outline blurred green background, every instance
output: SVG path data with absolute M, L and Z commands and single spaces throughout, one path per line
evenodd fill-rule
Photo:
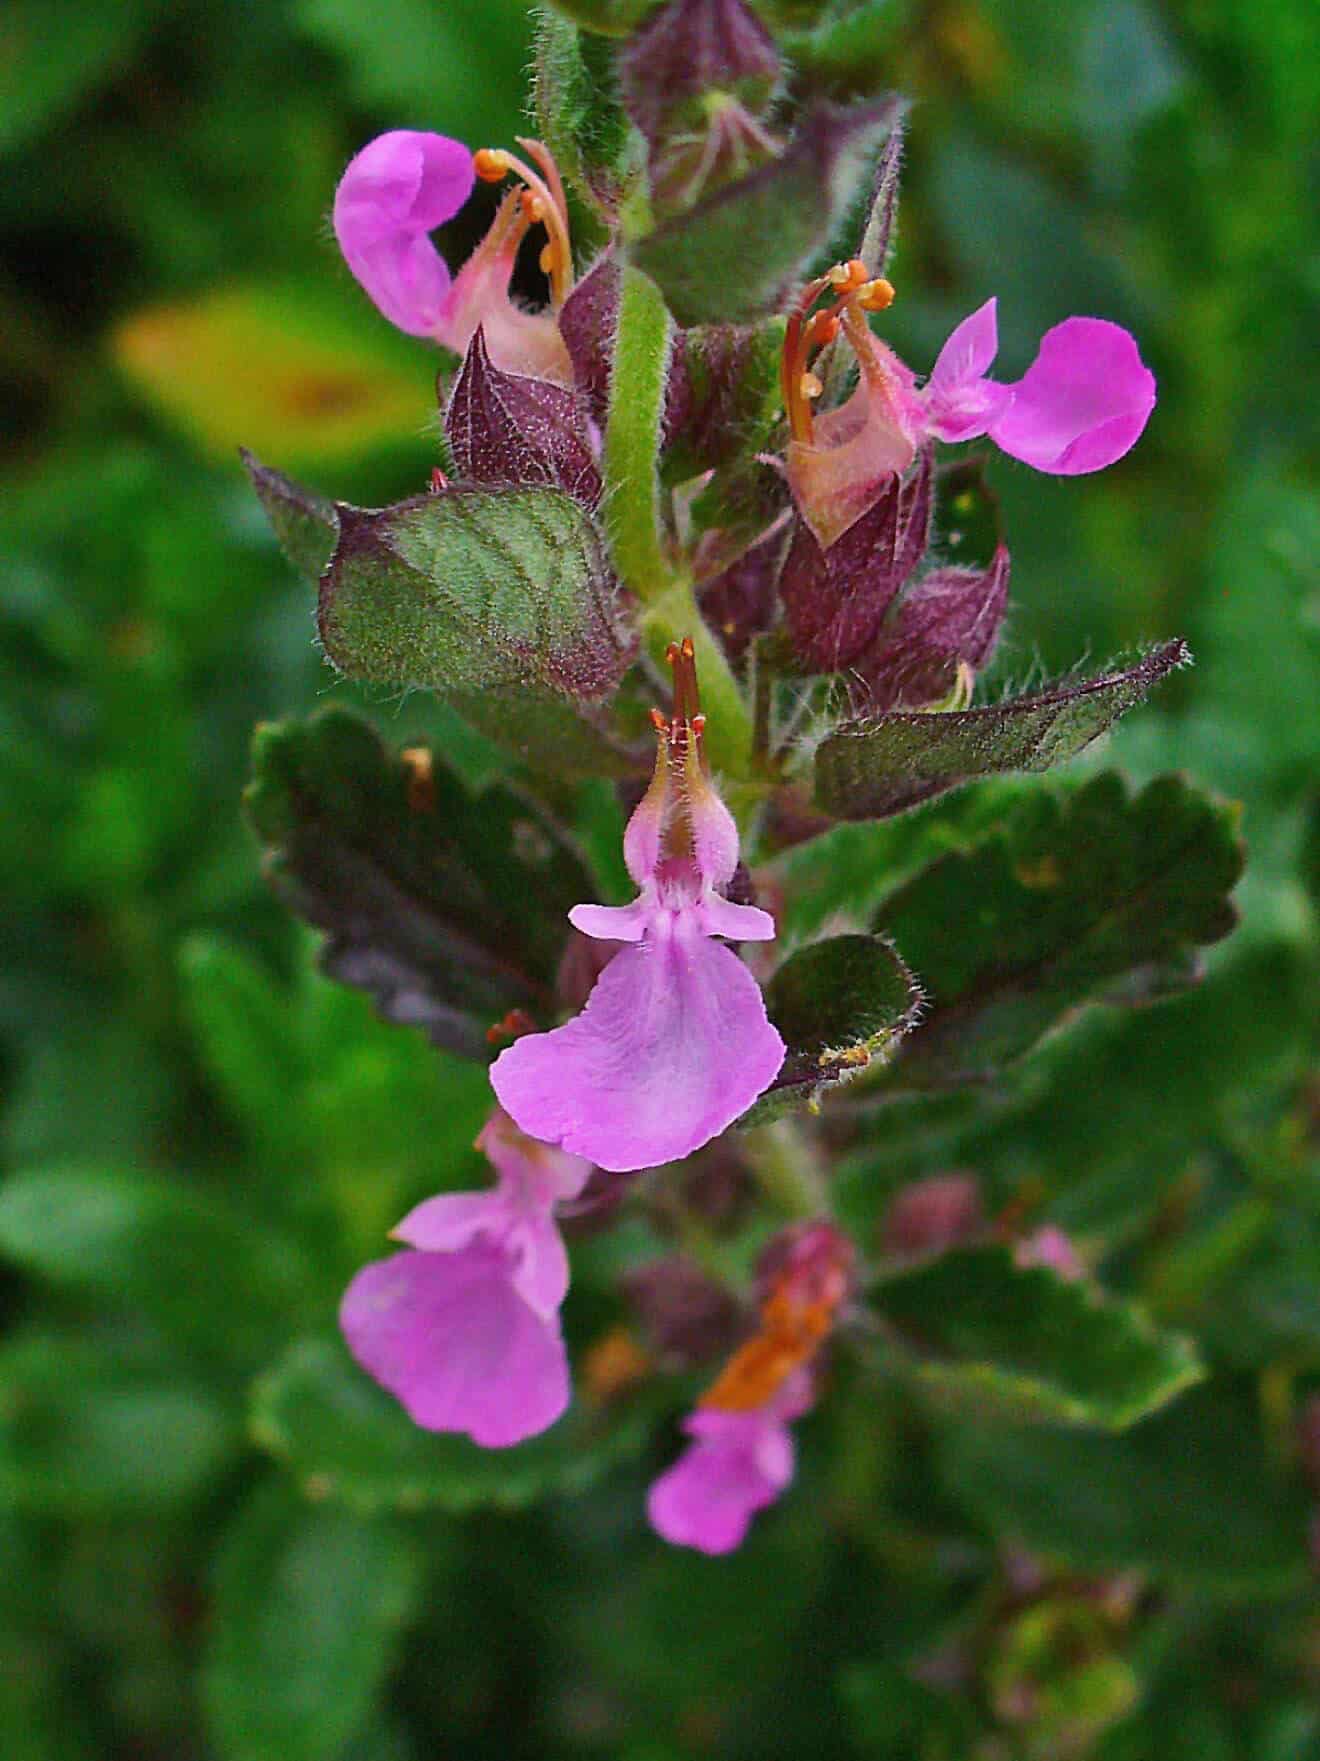
M 347 157 L 382 127 L 426 127 L 497 144 L 521 129 L 532 22 L 512 0 L 7 0 L 0 22 L 0 589 L 0 1096 L 0 1747 L 7 1761 L 430 1761 L 430 1757 L 1022 1756 L 1294 1761 L 1320 1753 L 1320 1605 L 1309 1585 L 1304 1518 L 1218 1487 L 1220 1456 L 1196 1455 L 1185 1491 L 1128 1548 L 1148 1568 L 1085 1690 L 1107 1713 L 1021 1711 L 1013 1674 L 1067 1673 L 1082 1590 L 1060 1577 L 1058 1631 L 1020 1631 L 1003 1612 L 1003 1532 L 1086 1532 L 1087 1512 L 1046 1509 L 997 1524 L 932 1438 L 845 1383 L 805 1430 L 799 1483 L 735 1559 L 713 1563 L 666 1550 L 643 1525 L 642 1494 L 673 1433 L 622 1466 L 552 1448 L 515 1484 L 470 1473 L 411 1496 L 405 1465 L 328 1484 L 291 1457 L 285 1421 L 345 1279 L 413 1198 L 467 1178 L 486 1085 L 315 975 L 308 941 L 266 894 L 238 806 L 253 723 L 359 697 L 321 667 L 307 594 L 282 561 L 235 459 L 240 442 L 330 494 L 366 503 L 412 492 L 432 464 L 433 358 L 377 318 L 336 257 L 325 216 Z M 1243 924 L 1195 995 L 1157 1012 L 1092 1018 L 1037 1059 L 988 1116 L 951 1105 L 890 1110 L 845 1170 L 861 1228 L 902 1180 L 961 1163 L 1004 1201 L 1026 1190 L 1164 1320 L 1198 1330 L 1248 1414 L 1218 1445 L 1225 1463 L 1264 1435 L 1286 1459 L 1294 1404 L 1320 1376 L 1320 573 L 1318 309 L 1320 305 L 1320 11 L 1311 0 L 896 0 L 851 11 L 883 78 L 915 94 L 890 335 L 914 364 L 928 364 L 951 322 L 998 293 L 1005 377 L 1020 372 L 1049 324 L 1088 311 L 1130 326 L 1161 387 L 1142 445 L 1103 478 L 1055 481 L 994 461 L 1015 567 L 1004 675 L 1019 680 L 1161 636 L 1186 635 L 1198 662 L 1121 729 L 1105 755 L 1141 778 L 1178 767 L 1244 803 Z M 438 734 L 475 780 L 503 762 L 431 702 L 375 695 L 369 710 L 391 735 Z M 638 1249 L 623 1232 L 581 1246 L 582 1336 L 609 1323 L 612 1271 Z M 952 1698 L 895 1675 L 895 1659 L 976 1633 Z

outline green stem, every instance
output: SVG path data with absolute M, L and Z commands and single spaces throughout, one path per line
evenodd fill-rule
M 813 1151 L 795 1122 L 787 1118 L 751 1129 L 743 1134 L 741 1141 L 754 1176 L 764 1195 L 783 1213 L 796 1218 L 816 1217 L 829 1214 L 828 1193 Z
M 649 656 L 662 666 L 669 642 L 680 642 L 689 635 L 693 640 L 702 709 L 707 718 L 705 745 L 713 769 L 727 782 L 746 783 L 752 780 L 753 723 L 736 679 L 718 642 L 703 620 L 689 582 L 679 579 L 645 608 L 641 621 L 642 638 Z M 740 818 L 737 787 L 724 791 L 735 816 Z M 758 801 L 764 788 L 753 791 Z
M 646 603 L 668 591 L 675 577 L 663 544 L 658 459 L 672 335 L 670 319 L 657 286 L 639 270 L 625 263 L 622 269 L 619 312 L 611 367 L 609 405 L 604 446 L 605 514 L 614 565 L 622 583 Z

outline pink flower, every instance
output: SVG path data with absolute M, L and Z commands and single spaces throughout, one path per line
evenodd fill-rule
M 497 1169 L 497 1185 L 488 1192 L 442 1194 L 418 1205 L 392 1232 L 412 1250 L 364 1267 L 352 1281 L 341 1304 L 340 1323 L 350 1349 L 363 1368 L 399 1399 L 416 1423 L 430 1430 L 464 1432 L 484 1447 L 510 1446 L 545 1429 L 564 1412 L 570 1397 L 568 1363 L 557 1314 L 569 1283 L 568 1260 L 554 1218 L 554 1207 L 579 1195 L 591 1172 L 591 1164 L 526 1137 L 497 1109 L 476 1141 Z
M 773 1503 L 791 1482 L 796 1461 L 789 1424 L 811 1405 L 811 1373 L 799 1369 L 761 1406 L 747 1410 L 725 1410 L 701 1406 L 685 1420 L 683 1429 L 693 1440 L 681 1458 L 652 1484 L 646 1505 L 653 1528 L 668 1542 L 715 1555 L 727 1553 L 741 1545 L 754 1514 Z
M 384 316 L 410 335 L 428 337 L 462 355 L 480 324 L 493 361 L 502 369 L 572 385 L 570 360 L 553 315 L 524 312 L 509 299 L 509 284 L 521 241 L 533 224 L 544 224 L 550 239 L 544 251 L 556 310 L 571 287 L 572 267 L 562 190 L 552 158 L 539 142 L 524 142 L 540 172 L 507 153 L 483 149 L 474 155 L 462 142 L 430 132 L 397 130 L 378 136 L 353 158 L 339 182 L 332 213 L 335 233 L 348 267 Z M 497 182 L 512 170 L 526 187 L 507 194 L 484 240 L 455 278 L 430 238 L 431 231 L 458 213 L 470 196 L 476 177 Z
M 737 827 L 705 772 L 691 642 L 669 652 L 676 671 L 674 720 L 660 720 L 655 776 L 624 833 L 624 857 L 641 896 L 628 907 L 579 906 L 569 914 L 574 927 L 590 937 L 624 943 L 596 982 L 582 1013 L 554 1031 L 522 1037 L 500 1055 L 490 1074 L 497 1098 L 523 1130 L 616 1172 L 648 1167 L 685 1157 L 728 1127 L 775 1078 L 784 1057 L 784 1043 L 768 1019 L 760 989 L 741 959 L 714 938 L 765 941 L 775 936 L 770 915 L 722 896 L 739 860 Z
M 915 418 L 930 436 L 952 442 L 988 434 L 1003 451 L 1044 472 L 1062 475 L 1082 474 L 1105 468 L 1126 454 L 1140 437 L 1156 401 L 1155 378 L 1142 362 L 1135 341 L 1125 329 L 1109 321 L 1086 317 L 1071 317 L 1048 331 L 1023 379 L 1004 386 L 985 377 L 997 351 L 996 301 L 992 298 L 956 328 L 943 346 L 927 385 L 915 397 Z
M 798 511 L 825 551 L 853 526 L 931 441 L 960 442 L 987 435 L 1006 453 L 1050 474 L 1069 475 L 1100 470 L 1122 457 L 1139 439 L 1155 403 L 1156 386 L 1129 333 L 1111 321 L 1072 317 L 1046 332 L 1034 361 L 1020 381 L 1003 385 L 987 377 L 997 351 L 996 301 L 991 299 L 956 327 L 942 348 L 927 382 L 921 386 L 914 372 L 870 329 L 865 313 L 884 310 L 894 293 L 887 280 L 866 280 L 864 265 L 853 262 L 808 285 L 786 331 L 784 366 L 785 399 L 792 433 L 785 460 Z M 822 382 L 808 368 L 813 351 L 841 334 L 857 359 L 858 385 L 838 407 L 814 413 L 810 405 Z M 826 292 L 839 296 L 834 306 L 808 319 L 811 306 Z

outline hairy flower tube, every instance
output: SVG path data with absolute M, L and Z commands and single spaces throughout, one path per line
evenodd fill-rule
M 865 314 L 886 309 L 894 297 L 889 281 L 870 278 L 863 264 L 855 259 L 807 286 L 788 323 L 783 354 L 783 393 L 792 433 L 785 461 L 798 510 L 824 549 L 829 547 L 861 517 L 926 444 L 936 440 L 955 443 L 987 435 L 1004 452 L 1050 475 L 1074 475 L 1103 469 L 1125 455 L 1141 436 L 1156 399 L 1155 381 L 1129 332 L 1112 322 L 1088 317 L 1071 317 L 1048 331 L 1023 379 L 1005 385 L 987 377 L 997 351 L 997 303 L 993 298 L 957 326 L 944 344 L 925 385 L 871 329 Z M 855 353 L 859 375 L 856 388 L 842 404 L 817 414 L 812 408 L 824 385 L 811 366 L 814 355 L 841 335 Z M 834 303 L 812 312 L 824 294 Z
M 550 1032 L 523 1036 L 503 1052 L 491 1070 L 498 1100 L 522 1129 L 614 1172 L 654 1166 L 688 1155 L 733 1123 L 773 1080 L 784 1058 L 784 1042 L 769 1021 L 757 981 L 735 953 L 714 938 L 766 942 L 776 933 L 769 914 L 723 896 L 738 863 L 739 843 L 735 822 L 706 773 L 692 643 L 669 649 L 675 675 L 674 712 L 669 721 L 655 712 L 658 746 L 653 780 L 624 832 L 624 861 L 641 894 L 629 907 L 578 905 L 569 919 L 586 936 L 625 943 L 601 973 L 581 1014 Z
M 508 1447 L 544 1430 L 562 1414 L 570 1399 L 570 1378 L 558 1314 L 569 1284 L 568 1259 L 554 1217 L 555 1206 L 578 1197 L 592 1170 L 589 1162 L 524 1136 L 497 1108 L 476 1141 L 497 1172 L 497 1185 L 490 1191 L 442 1194 L 416 1206 L 391 1233 L 410 1250 L 364 1267 L 351 1282 L 340 1306 L 340 1325 L 350 1349 L 361 1366 L 399 1400 L 415 1423 L 429 1430 L 465 1433 L 483 1447 Z
M 553 313 L 528 313 L 514 304 L 508 290 L 520 244 L 533 225 L 544 225 L 547 235 L 541 263 L 550 279 L 553 312 L 558 312 L 573 282 L 565 196 L 553 158 L 539 141 L 519 141 L 536 167 L 503 150 L 481 149 L 474 154 L 462 143 L 434 132 L 394 130 L 375 138 L 353 158 L 338 184 L 333 211 L 333 229 L 348 267 L 384 316 L 407 334 L 430 338 L 462 355 L 480 324 L 493 360 L 505 370 L 572 384 L 571 367 Z M 429 235 L 463 208 L 477 179 L 498 183 L 511 172 L 523 186 L 506 194 L 487 234 L 455 278 Z

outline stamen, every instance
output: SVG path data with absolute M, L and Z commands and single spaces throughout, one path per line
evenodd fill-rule
M 880 277 L 869 281 L 856 292 L 857 303 L 864 311 L 875 312 L 887 309 L 893 302 L 896 296 L 894 287 L 886 278 Z
M 793 439 L 810 445 L 813 434 L 812 400 L 822 394 L 821 380 L 810 369 L 811 355 L 834 341 L 842 323 L 858 355 L 854 325 L 863 322 L 859 313 L 885 310 L 896 296 L 892 284 L 884 277 L 872 277 L 863 261 L 855 258 L 834 265 L 826 274 L 806 286 L 788 320 L 781 363 L 781 377 L 784 405 Z M 827 289 L 836 296 L 833 305 L 810 316 L 812 307 Z
M 808 371 L 802 373 L 799 380 L 799 388 L 801 396 L 806 399 L 815 400 L 822 395 L 824 388 L 822 381 L 814 372 Z
M 552 303 L 557 308 L 562 305 L 572 287 L 572 257 L 563 187 L 552 157 L 542 143 L 519 137 L 519 141 L 545 173 L 544 177 L 506 149 L 480 148 L 473 155 L 475 174 L 484 181 L 497 182 L 511 172 L 527 187 L 520 197 L 520 206 L 528 223 L 543 224 L 547 230 L 549 261 L 542 252 L 542 264 L 550 278 Z
M 670 643 L 666 652 L 666 659 L 674 675 L 673 720 L 675 724 L 689 724 L 700 711 L 699 694 L 696 674 L 694 645 L 691 636 L 686 636 L 681 643 Z

